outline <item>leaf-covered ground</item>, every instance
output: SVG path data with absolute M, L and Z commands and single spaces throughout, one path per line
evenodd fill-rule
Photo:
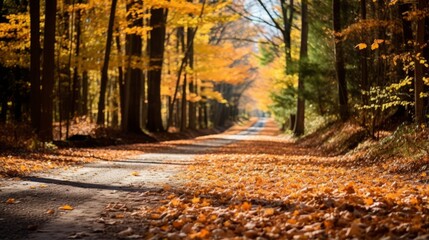
M 131 193 L 119 202 L 106 206 L 105 212 L 100 220 L 107 225 L 105 234 L 115 238 L 172 239 L 222 239 L 226 238 L 271 239 L 313 239 L 348 238 L 371 239 L 379 238 L 388 239 L 429 239 L 429 188 L 427 184 L 428 176 L 424 171 L 414 175 L 410 172 L 401 174 L 392 170 L 398 162 L 373 162 L 362 164 L 362 160 L 344 157 L 329 157 L 311 148 L 298 146 L 287 138 L 278 137 L 273 123 L 269 122 L 267 127 L 258 135 L 200 156 L 176 178 L 179 185 L 165 186 L 161 191 Z

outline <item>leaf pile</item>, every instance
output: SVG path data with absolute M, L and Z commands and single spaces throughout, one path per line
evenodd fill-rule
M 419 179 L 411 181 L 405 175 L 393 174 L 381 167 L 354 165 L 350 162 L 342 166 L 342 159 L 335 157 L 325 157 L 311 149 L 297 146 L 288 139 L 273 136 L 274 129 L 268 128 L 261 134 L 202 156 L 177 179 L 186 179 L 187 183 L 180 186 L 174 186 L 159 193 L 150 193 L 159 198 L 156 202 L 142 201 L 143 207 L 128 210 L 128 224 L 138 221 L 138 227 L 134 227 L 132 232 L 142 238 L 197 239 L 218 239 L 239 237 L 267 239 L 283 238 L 306 239 L 323 238 L 362 238 L 370 239 L 386 237 L 394 239 L 399 238 L 409 238 L 425 239 L 429 238 L 429 186 L 418 181 L 428 178 L 426 174 L 419 175 Z

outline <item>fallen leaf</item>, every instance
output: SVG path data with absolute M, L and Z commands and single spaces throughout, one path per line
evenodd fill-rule
M 195 203 L 199 203 L 200 199 L 201 198 L 195 197 L 192 199 L 192 203 L 197 204 Z
M 373 204 L 374 202 L 373 198 L 365 198 L 364 201 L 365 205 L 369 206 Z
M 245 211 L 247 211 L 251 209 L 252 205 L 251 203 L 245 202 L 241 205 L 241 209 Z
M 140 176 L 139 172 L 135 171 L 130 174 L 133 176 Z
M 272 208 L 268 208 L 264 210 L 264 215 L 265 217 L 272 216 L 275 212 L 276 211 Z
M 16 202 L 15 198 L 10 198 L 6 200 L 6 203 L 9 204 L 15 204 Z
M 46 213 L 51 215 L 55 213 L 55 210 L 51 209 L 48 209 L 46 212 Z
M 64 205 L 58 208 L 60 210 L 70 210 L 68 211 L 75 209 L 73 207 L 67 204 L 65 205 Z

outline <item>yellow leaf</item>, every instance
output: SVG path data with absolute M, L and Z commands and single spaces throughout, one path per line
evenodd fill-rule
M 139 176 L 140 175 L 139 172 L 135 171 L 130 174 L 133 176 Z
M 272 216 L 275 212 L 276 211 L 272 208 L 268 208 L 264 210 L 264 216 Z
M 424 171 L 421 175 L 421 177 L 426 177 L 427 175 L 426 171 L 425 173 Z
M 192 203 L 197 204 L 195 203 L 199 203 L 200 199 L 201 198 L 195 197 L 192 199 Z
M 6 203 L 9 204 L 15 204 L 16 202 L 17 201 L 13 198 L 8 198 L 10 199 L 7 199 Z
M 26 166 L 22 165 L 20 166 L 20 170 L 24 172 L 29 170 L 28 169 Z
M 125 215 L 123 214 L 116 214 L 114 217 L 114 218 L 121 219 L 125 217 Z
M 360 43 L 354 47 L 358 48 L 360 50 L 366 49 L 367 48 L 367 44 L 363 43 Z
M 181 200 L 177 198 L 175 198 L 170 201 L 171 205 L 173 205 L 175 207 L 179 206 L 181 204 Z
M 374 42 L 371 46 L 371 50 L 374 50 L 379 48 L 379 44 L 376 42 Z
M 75 209 L 71 206 L 67 204 L 65 205 L 64 205 L 58 208 L 60 210 L 71 210 Z

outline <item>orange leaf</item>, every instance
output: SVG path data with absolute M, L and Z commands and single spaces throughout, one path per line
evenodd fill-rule
M 10 199 L 7 199 L 6 203 L 9 204 L 15 204 L 16 202 L 17 201 L 13 198 L 8 198 Z
M 252 206 L 251 203 L 245 202 L 241 205 L 241 209 L 245 211 L 250 210 Z
M 75 209 L 71 206 L 67 204 L 65 205 L 64 205 L 58 208 L 60 210 L 71 210 Z
M 181 219 L 177 220 L 173 222 L 173 227 L 175 227 L 177 229 L 183 228 L 181 227 L 184 225 L 184 221 Z
M 369 206 L 373 204 L 374 202 L 375 201 L 371 198 L 366 198 L 365 200 L 364 198 L 364 203 Z
M 358 48 L 360 50 L 366 49 L 367 48 L 367 44 L 363 43 L 360 43 L 354 47 Z

